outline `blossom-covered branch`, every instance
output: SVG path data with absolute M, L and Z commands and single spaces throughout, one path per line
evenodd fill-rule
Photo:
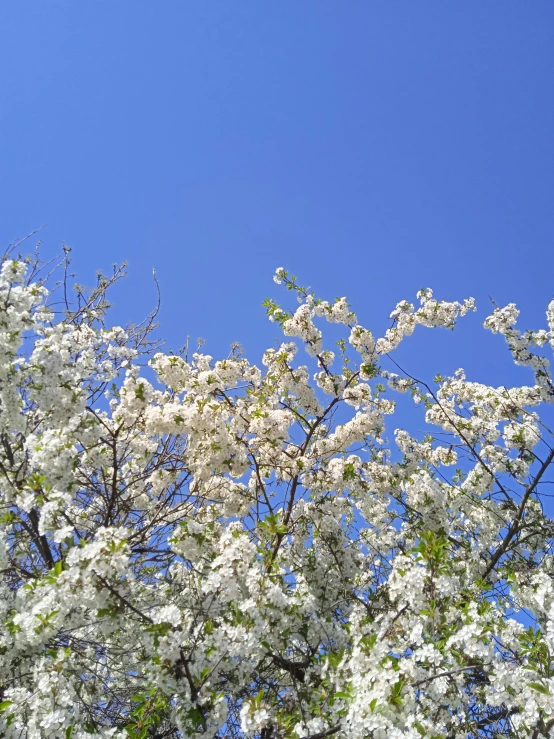
M 69 252 L 61 259 L 59 285 L 50 265 L 45 274 L 38 259 L 25 260 L 10 251 L 1 259 L 0 290 L 0 735 L 9 739 L 164 739 L 221 737 L 275 739 L 460 739 L 467 737 L 545 737 L 554 735 L 554 635 L 553 520 L 547 499 L 554 458 L 554 439 L 548 423 L 554 388 L 547 355 L 554 346 L 554 300 L 547 307 L 545 329 L 519 331 L 515 305 L 495 309 L 483 325 L 503 338 L 527 385 L 491 386 L 467 379 L 464 370 L 422 381 L 401 366 L 394 352 L 417 328 L 450 329 L 476 305 L 472 299 L 444 303 L 428 289 L 396 306 L 384 337 L 361 325 L 346 298 L 325 302 L 281 268 L 274 277 L 299 302 L 284 308 L 271 298 L 263 304 L 284 338 L 253 364 L 235 350 L 219 361 L 203 352 L 164 354 L 154 338 L 156 309 L 138 326 L 110 327 L 108 293 L 124 269 L 99 277 L 92 291 L 68 288 Z M 396 407 L 402 408 L 424 435 L 395 427 Z M 330 344 L 329 322 L 342 336 Z

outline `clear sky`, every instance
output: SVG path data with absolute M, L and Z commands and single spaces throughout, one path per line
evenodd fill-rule
M 277 329 L 266 321 L 260 301 L 280 293 L 271 278 L 276 266 L 285 266 L 324 297 L 347 295 L 365 325 L 379 332 L 397 301 L 428 285 L 446 299 L 477 298 L 482 311 L 454 336 L 412 338 L 406 357 L 417 372 L 447 372 L 463 364 L 475 372 L 475 379 L 493 381 L 508 369 L 502 343 L 478 330 L 493 297 L 500 304 L 514 300 L 523 307 L 523 322 L 535 328 L 544 326 L 543 309 L 554 293 L 554 3 L 550 0 L 389 0 L 213 0 L 209 2 L 182 0 L 26 0 L 3 3 L 0 12 L 0 238 L 4 245 L 44 223 L 44 255 L 56 254 L 63 240 L 73 247 L 81 281 L 91 282 L 95 270 L 127 258 L 131 274 L 116 294 L 116 320 L 139 319 L 155 302 L 150 269 L 156 267 L 163 297 L 161 333 L 176 347 L 188 333 L 208 339 L 207 352 L 225 354 L 231 341 L 240 340 L 253 360 L 274 340 Z

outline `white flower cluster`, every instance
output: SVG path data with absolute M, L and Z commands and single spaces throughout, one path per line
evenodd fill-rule
M 434 297 L 431 289 L 422 289 L 417 296 L 420 301 L 420 307 L 416 310 L 414 305 L 405 300 L 400 302 L 389 316 L 393 321 L 393 326 L 387 330 L 385 337 L 377 341 L 376 348 L 377 352 L 383 354 L 388 353 L 397 347 L 405 336 L 411 335 L 417 324 L 433 328 L 440 327 L 453 328 L 458 318 L 464 316 L 471 310 L 476 310 L 475 302 L 473 298 L 466 299 L 463 304 L 456 302 L 438 302 Z
M 554 440 L 542 412 L 554 393 L 546 351 L 554 344 L 554 300 L 547 308 L 547 329 L 519 332 L 515 305 L 493 311 L 484 326 L 505 337 L 516 364 L 533 369 L 535 384 L 498 388 L 467 380 L 463 370 L 430 384 L 380 368 L 380 359 L 418 326 L 451 328 L 475 303 L 438 302 L 429 289 L 419 292 L 419 308 L 403 300 L 390 315 L 394 323 L 381 339 L 360 324 L 344 297 L 333 303 L 319 300 L 280 267 L 274 281 L 295 292 L 300 304 L 291 314 L 267 300 L 268 313 L 292 340 L 266 351 L 258 367 L 233 351 L 227 359 L 151 352 L 147 329 L 105 328 L 102 289 L 58 321 L 50 310 L 48 288 L 29 279 L 26 262 L 7 257 L 0 273 L 0 735 L 8 739 L 183 739 L 222 737 L 377 739 L 554 736 L 554 604 L 551 496 Z M 413 402 L 418 417 L 412 432 L 390 425 L 389 417 Z M 326 347 L 325 321 L 344 333 L 335 352 Z M 305 365 L 298 361 L 298 343 L 308 352 Z

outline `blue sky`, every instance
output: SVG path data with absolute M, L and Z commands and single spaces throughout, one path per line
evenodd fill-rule
M 526 326 L 543 327 L 544 307 L 554 293 L 554 5 L 550 0 L 378 1 L 238 0 L 234 2 L 28 0 L 3 4 L 0 14 L 0 240 L 5 244 L 43 224 L 44 255 L 58 253 L 62 240 L 72 246 L 81 281 L 91 283 L 95 270 L 128 259 L 129 276 L 116 292 L 116 321 L 140 318 L 156 301 L 150 270 L 156 268 L 162 291 L 161 332 L 175 348 L 190 334 L 208 339 L 207 352 L 226 355 L 230 342 L 240 340 L 254 361 L 277 334 L 259 305 L 266 296 L 280 295 L 271 278 L 276 266 L 285 266 L 324 297 L 347 295 L 363 323 L 379 333 L 395 303 L 427 285 L 448 300 L 474 295 L 482 309 L 454 335 L 420 333 L 399 356 L 414 371 L 431 376 L 464 365 L 481 381 L 530 381 L 526 373 L 513 374 L 500 341 L 479 329 L 492 297 L 499 303 L 519 302 Z

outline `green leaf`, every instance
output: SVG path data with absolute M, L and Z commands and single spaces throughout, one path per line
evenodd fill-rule
M 550 696 L 551 694 L 547 686 L 543 685 L 542 683 L 534 682 L 528 682 L 527 685 L 538 692 L 545 695 L 549 695 Z
M 10 706 L 13 705 L 13 702 L 8 700 L 9 701 L 4 701 L 0 703 L 0 711 L 3 711 Z
M 191 707 L 186 714 L 187 718 L 190 719 L 193 724 L 196 728 L 201 728 L 204 724 L 204 717 L 200 710 L 195 707 Z
M 363 636 L 360 642 L 363 646 L 370 650 L 374 647 L 377 642 L 378 638 L 378 634 L 367 635 Z

